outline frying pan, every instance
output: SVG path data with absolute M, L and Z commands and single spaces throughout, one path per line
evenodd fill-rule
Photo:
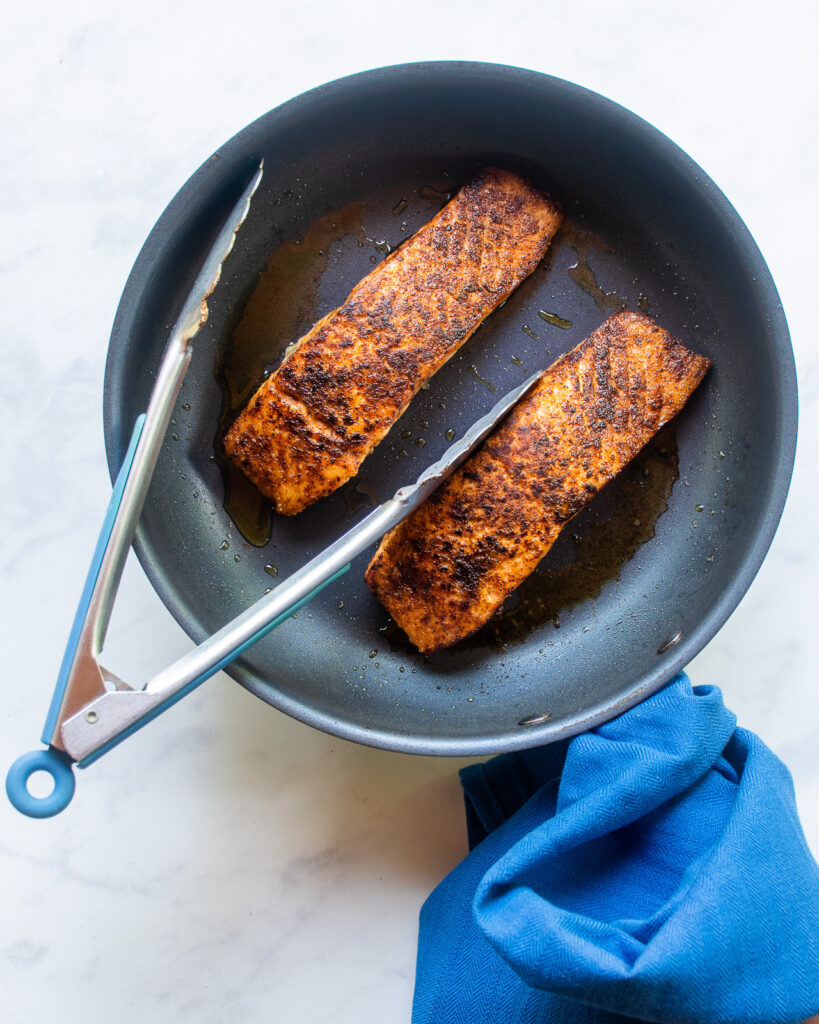
M 169 330 L 208 247 L 253 165 L 264 158 L 265 176 L 199 337 L 137 531 L 135 550 L 155 589 L 182 627 L 198 643 L 350 527 L 368 508 L 417 476 L 505 391 L 579 342 L 617 307 L 640 308 L 714 363 L 710 374 L 672 426 L 568 527 L 532 579 L 478 636 L 427 659 L 417 654 L 369 592 L 362 578 L 366 560 L 230 666 L 229 674 L 261 699 L 302 721 L 348 739 L 408 753 L 475 755 L 527 747 L 583 731 L 621 712 L 660 687 L 713 637 L 748 588 L 772 540 L 786 497 L 796 442 L 796 379 L 786 322 L 771 276 L 751 236 L 716 184 L 673 143 L 637 116 L 592 92 L 546 75 L 499 65 L 447 62 L 401 65 L 343 78 L 291 100 L 242 130 L 196 171 L 163 213 L 137 258 L 116 314 L 105 373 L 104 437 L 112 477 L 122 462 L 135 418 L 145 407 Z M 281 360 L 285 347 L 342 300 L 375 262 L 437 212 L 445 198 L 486 164 L 520 172 L 563 204 L 568 219 L 545 261 L 420 393 L 352 482 L 296 517 L 271 516 L 261 501 L 240 507 L 220 454 L 220 432 L 232 411 L 222 381 L 238 357 L 238 338 L 252 304 L 267 301 L 270 335 L 244 368 L 245 393 Z

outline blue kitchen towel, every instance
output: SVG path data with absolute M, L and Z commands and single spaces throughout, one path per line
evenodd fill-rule
M 666 688 L 616 719 L 570 741 L 502 757 L 462 770 L 471 852 L 431 894 L 421 912 L 413 1024 L 610 1024 L 633 1020 L 679 1024 L 794 1024 L 819 1012 L 819 870 L 801 831 L 789 772 L 755 734 L 739 728 L 716 687 L 691 687 L 686 675 L 678 675 Z

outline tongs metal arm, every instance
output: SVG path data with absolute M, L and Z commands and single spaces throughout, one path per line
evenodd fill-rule
M 261 599 L 172 665 L 157 674 L 140 691 L 106 692 L 62 724 L 61 743 L 66 752 L 82 767 L 89 764 L 230 662 L 296 611 L 329 583 L 348 570 L 351 561 L 422 504 L 436 488 L 468 455 L 539 378 L 538 373 L 504 397 L 412 485 L 402 488 L 393 498 L 376 508 L 358 524 Z
M 393 499 L 373 511 L 364 520 L 253 605 L 170 666 L 159 672 L 141 690 L 106 692 L 62 724 L 62 747 L 81 768 L 88 765 L 235 659 L 269 632 L 296 612 L 322 589 L 349 569 L 352 560 L 376 541 L 406 512 L 398 499 Z
M 237 233 L 249 210 L 250 201 L 263 175 L 260 165 L 245 187 L 209 251 L 176 321 L 164 353 L 145 414 L 137 419 L 129 448 L 119 473 L 77 611 L 42 737 L 44 743 L 62 750 L 61 725 L 96 697 L 106 692 L 109 682 L 120 688 L 125 685 L 102 670 L 98 662 L 123 569 L 178 394 L 192 355 L 192 341 L 208 317 L 208 299 L 219 281 L 223 264 L 233 247 Z
M 43 733 L 43 741 L 61 749 L 60 724 L 97 695 L 106 691 L 105 674 L 98 664 L 118 587 L 176 399 L 191 357 L 190 341 L 176 332 L 170 340 L 152 393 L 147 412 L 137 419 L 126 456 L 118 476 L 75 618 L 74 624 Z
M 175 325 L 165 351 L 146 413 L 138 418 L 112 494 L 72 626 L 41 738 L 48 749 L 31 752 L 17 759 L 7 775 L 6 788 L 11 802 L 21 811 L 35 817 L 47 817 L 63 809 L 71 799 L 75 785 L 62 739 L 62 724 L 107 692 L 109 684 L 122 691 L 130 688 L 102 669 L 98 662 L 124 565 L 177 396 L 191 357 L 191 342 L 208 317 L 207 300 L 220 279 L 222 264 L 233 247 L 237 231 L 247 216 L 250 200 L 262 177 L 261 164 L 247 183 L 205 259 Z M 28 780 L 36 770 L 51 773 L 56 787 L 49 797 L 34 797 L 27 788 Z
M 122 571 L 178 393 L 191 357 L 191 341 L 207 317 L 207 300 L 215 286 L 263 171 L 260 166 L 218 236 L 199 274 L 168 343 L 145 416 L 139 418 L 115 486 L 71 632 L 43 734 L 48 748 L 19 757 L 6 776 L 8 798 L 20 811 L 35 817 L 46 817 L 65 809 L 75 789 L 71 763 L 84 767 L 152 719 L 246 650 L 349 568 L 352 560 L 420 505 L 475 448 L 539 378 L 537 374 L 506 395 L 412 485 L 404 488 L 263 598 L 179 660 L 153 677 L 142 689 L 133 689 L 100 667 L 98 661 Z M 53 775 L 55 790 L 49 797 L 34 797 L 27 789 L 28 778 L 40 769 Z
M 95 656 L 101 652 L 121 576 L 178 395 L 192 356 L 191 340 L 176 331 L 169 342 L 151 396 L 141 427 L 138 420 L 135 429 L 138 439 L 131 466 L 128 471 L 120 506 L 114 520 L 109 540 L 99 571 L 87 620 L 89 646 Z

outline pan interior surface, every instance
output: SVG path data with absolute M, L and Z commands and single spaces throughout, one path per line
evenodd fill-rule
M 770 275 L 741 221 L 714 184 L 675 145 L 632 114 L 576 86 L 520 69 L 458 63 L 403 66 L 354 76 L 307 93 L 251 124 L 199 169 L 163 214 L 134 267 L 116 316 L 106 373 L 105 422 L 109 466 L 117 471 L 136 415 L 144 411 L 168 333 L 201 261 L 253 162 L 264 157 L 265 176 L 211 303 L 154 477 L 136 540 L 137 554 L 164 602 L 195 641 L 211 634 L 426 468 L 504 393 L 578 343 L 617 308 L 642 310 L 714 365 L 681 415 L 619 480 L 570 525 L 534 576 L 493 624 L 457 647 L 425 659 L 412 648 L 363 583 L 367 559 L 241 657 L 228 671 L 261 698 L 304 721 L 345 737 L 394 749 L 431 753 L 478 754 L 532 745 L 582 730 L 621 711 L 664 683 L 710 639 L 740 600 L 770 544 L 785 498 L 795 445 L 796 390 L 787 329 Z M 567 219 L 544 262 L 432 380 L 349 484 L 294 518 L 271 517 L 258 501 L 224 507 L 225 485 L 218 445 L 225 373 L 256 383 L 314 321 L 341 303 L 358 280 L 423 223 L 479 168 L 490 164 L 522 173 L 563 205 Z M 260 287 L 267 288 L 270 344 L 240 361 L 235 333 Z

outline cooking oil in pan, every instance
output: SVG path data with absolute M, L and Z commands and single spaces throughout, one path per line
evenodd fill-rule
M 430 186 L 424 186 L 419 189 L 418 194 L 421 198 L 438 201 L 442 207 L 448 203 L 451 198 L 451 193 L 436 189 Z
M 263 546 L 269 540 L 272 527 L 272 505 L 224 454 L 223 441 L 226 432 L 266 376 L 280 361 L 283 354 L 316 321 L 318 309 L 318 287 L 328 263 L 331 244 L 349 235 L 355 235 L 362 245 L 369 241 L 363 233 L 364 208 L 362 203 L 351 203 L 316 220 L 301 239 L 283 243 L 275 248 L 245 304 L 239 319 L 219 354 L 215 373 L 222 392 L 222 404 L 215 446 L 216 460 L 221 469 L 224 485 L 224 508 L 244 538 L 254 546 Z
M 538 315 L 545 321 L 554 326 L 564 329 L 568 329 L 572 327 L 572 322 L 559 316 L 555 313 L 543 310 L 539 310 Z
M 558 624 L 561 611 L 598 596 L 606 584 L 620 578 L 623 567 L 655 533 L 657 520 L 667 508 L 673 485 L 679 477 L 676 438 L 672 425 L 660 431 L 635 460 L 579 515 L 568 525 L 539 569 L 529 577 L 508 602 L 508 606 L 479 632 L 474 642 L 506 644 L 525 640 L 535 627 L 551 620 Z
M 271 254 L 217 360 L 216 377 L 222 392 L 222 405 L 215 444 L 215 457 L 223 476 L 224 508 L 244 538 L 254 546 L 264 546 L 270 538 L 272 527 L 272 505 L 224 454 L 223 440 L 226 432 L 263 380 L 292 349 L 298 339 L 317 320 L 319 284 L 328 264 L 331 245 L 352 234 L 361 246 L 370 245 L 383 257 L 394 251 L 394 246 L 381 236 L 372 237 L 364 230 L 365 208 L 362 202 L 353 202 L 316 220 L 301 239 L 280 244 Z M 419 198 L 446 203 L 450 197 L 449 193 L 426 186 L 418 190 Z M 403 198 L 390 208 L 398 216 L 410 204 Z
M 498 390 L 496 386 L 482 376 L 474 365 L 470 365 L 469 369 L 475 378 L 485 386 L 489 390 L 494 393 Z
M 355 515 L 360 509 L 367 507 L 374 507 L 379 504 L 377 492 L 366 480 L 358 480 L 353 487 L 346 487 L 343 492 L 346 506 L 343 518 L 348 519 Z
M 326 269 L 332 244 L 352 234 L 361 245 L 372 245 L 383 255 L 390 253 L 390 244 L 370 236 L 364 231 L 365 208 L 362 202 L 353 202 L 316 220 L 299 240 L 282 243 L 271 254 L 218 356 L 216 376 L 222 391 L 222 405 L 215 444 L 215 457 L 224 478 L 224 508 L 245 540 L 256 546 L 264 546 L 271 537 L 273 506 L 224 455 L 223 436 L 257 388 L 318 317 L 318 287 Z M 611 251 L 604 241 L 591 232 L 567 222 L 563 227 L 554 246 L 565 245 L 576 250 L 576 264 L 568 270 L 569 276 L 593 298 L 601 310 L 622 308 L 625 304 L 618 294 L 600 288 L 587 262 L 590 250 Z M 416 192 L 419 198 L 446 204 L 451 194 L 425 185 Z M 572 322 L 546 310 L 537 310 L 541 319 L 560 328 L 569 328 Z M 498 388 L 470 365 L 471 374 L 493 393 Z M 390 207 L 396 215 L 405 212 L 404 199 Z M 359 507 L 369 499 L 361 492 L 351 500 Z M 526 324 L 522 330 L 535 339 L 537 334 Z
M 555 242 L 555 248 L 566 246 L 575 249 L 576 261 L 568 270 L 568 274 L 575 284 L 591 297 L 602 312 L 609 310 L 618 311 L 625 308 L 628 302 L 615 291 L 606 292 L 598 283 L 595 275 L 588 262 L 589 253 L 593 249 L 605 252 L 611 252 L 611 248 L 596 234 L 566 221 L 561 228 Z M 562 322 L 556 326 L 565 326 Z
M 510 597 L 497 615 L 473 636 L 462 641 L 450 650 L 500 647 L 525 641 L 535 629 L 551 622 L 558 626 L 561 612 L 598 596 L 606 584 L 618 580 L 625 565 L 654 534 L 658 519 L 668 507 L 673 485 L 679 476 L 676 436 L 673 423 L 663 428 L 643 450 L 563 531 L 541 564 Z M 391 620 L 381 631 L 393 649 L 418 656 L 417 652 L 398 625 Z

